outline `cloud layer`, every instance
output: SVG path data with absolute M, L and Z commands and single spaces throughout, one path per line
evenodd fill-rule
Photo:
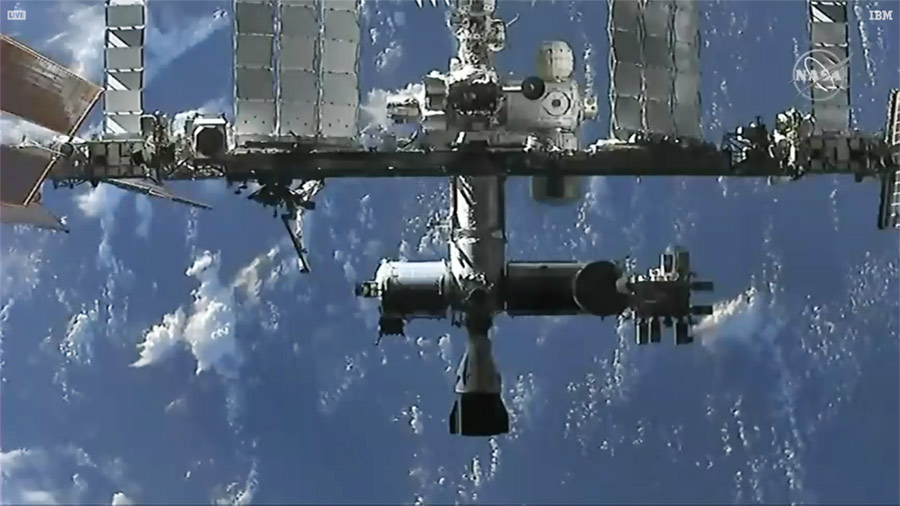
M 233 379 L 237 377 L 241 359 L 235 335 L 235 327 L 243 311 L 256 307 L 260 304 L 262 291 L 273 289 L 280 280 L 295 273 L 296 267 L 290 260 L 280 258 L 280 252 L 288 250 L 278 245 L 259 255 L 239 271 L 230 282 L 222 281 L 220 255 L 205 251 L 199 253 L 185 275 L 196 278 L 200 283 L 199 287 L 192 291 L 193 303 L 187 308 L 183 307 L 163 316 L 161 322 L 145 333 L 143 341 L 138 345 L 140 356 L 132 365 L 136 367 L 144 367 L 155 363 L 164 358 L 180 344 L 187 345 L 197 362 L 196 374 L 213 369 L 224 377 Z
M 186 343 L 197 361 L 196 374 L 212 369 L 228 379 L 237 377 L 240 360 L 235 335 L 236 316 L 235 311 L 234 287 L 219 280 L 220 256 L 204 250 L 184 274 L 196 278 L 201 285 L 192 292 L 194 302 L 187 312 L 180 308 L 173 313 L 163 316 L 163 324 L 153 327 L 145 336 L 140 346 L 140 358 L 132 365 L 140 367 L 152 364 L 165 356 L 179 343 Z
M 739 342 L 745 344 L 758 344 L 772 342 L 782 324 L 769 310 L 766 296 L 753 286 L 744 292 L 731 299 L 714 304 L 713 313 L 702 320 L 694 328 L 695 334 L 705 346 L 713 346 L 730 342 Z
M 96 463 L 83 449 L 72 446 L 55 448 L 23 448 L 0 452 L 0 504 L 76 504 L 85 502 L 90 483 L 86 476 L 98 471 L 105 479 L 115 481 L 112 475 Z

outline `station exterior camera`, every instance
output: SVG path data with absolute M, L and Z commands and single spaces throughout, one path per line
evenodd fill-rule
M 193 120 L 191 134 L 192 144 L 192 148 L 196 158 L 214 158 L 224 154 L 227 149 L 227 119 L 221 117 L 198 117 Z

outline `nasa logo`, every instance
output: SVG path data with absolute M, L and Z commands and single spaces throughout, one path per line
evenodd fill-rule
M 842 58 L 831 51 L 819 48 L 811 50 L 801 55 L 795 62 L 792 75 L 792 81 L 799 94 L 813 101 L 824 101 L 832 98 L 842 91 L 847 89 L 849 85 L 849 56 Z

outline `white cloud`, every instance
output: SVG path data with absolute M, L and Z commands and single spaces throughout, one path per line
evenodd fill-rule
M 180 308 L 173 313 L 164 315 L 162 323 L 154 326 L 145 334 L 143 342 L 138 345 L 140 350 L 140 358 L 131 366 L 140 367 L 152 364 L 165 357 L 181 340 L 186 318 L 184 310 Z
M 401 89 L 392 91 L 381 89 L 369 90 L 366 101 L 360 108 L 364 116 L 362 128 L 363 140 L 366 145 L 378 145 L 383 142 L 383 137 L 386 133 L 394 132 L 399 136 L 408 134 L 403 130 L 410 130 L 409 125 L 393 125 L 388 113 L 388 104 L 414 101 L 420 104 L 424 102 L 424 85 L 420 83 L 412 83 Z
M 383 49 L 378 53 L 375 59 L 376 67 L 379 72 L 388 72 L 393 70 L 402 59 L 404 54 L 403 47 L 398 40 L 394 39 Z
M 453 352 L 452 343 L 449 334 L 444 334 L 440 336 L 438 342 L 439 354 L 442 361 L 445 365 L 445 372 L 451 372 L 453 365 L 452 361 L 453 359 Z
M 276 262 L 277 256 L 280 250 L 280 246 L 275 246 L 264 254 L 257 257 L 249 264 L 240 270 L 232 284 L 232 288 L 241 290 L 248 301 L 252 304 L 258 304 L 260 300 L 260 292 L 265 282 L 271 283 L 278 278 L 278 271 L 274 269 Z M 270 278 L 266 279 L 262 277 L 265 272 L 269 273 Z
M 135 502 L 123 492 L 117 492 L 112 496 L 111 506 L 130 506 L 135 504 Z
M 78 207 L 86 216 L 96 218 L 112 217 L 126 191 L 111 185 L 101 184 L 86 193 L 79 195 L 75 197 Z
M 43 456 L 42 452 L 37 452 L 26 449 L 18 449 L 5 452 L 0 452 L 0 474 L 5 477 L 22 470 L 28 466 L 32 460 L 42 460 Z
M 204 103 L 198 108 L 176 113 L 173 118 L 172 123 L 172 131 L 177 136 L 185 135 L 185 129 L 187 121 L 195 117 L 200 114 L 227 113 L 231 111 L 231 97 L 220 97 L 218 98 L 209 100 Z
M 50 450 L 40 449 L 17 449 L 0 453 L 0 504 L 69 504 L 81 503 L 88 488 L 88 484 L 78 470 L 98 468 L 89 455 L 79 448 L 69 446 Z
M 144 239 L 148 239 L 153 213 L 153 208 L 149 197 L 145 195 L 137 195 L 135 199 L 135 210 L 139 218 L 138 225 L 136 229 L 136 234 Z
M 64 2 L 59 6 L 66 19 L 64 24 L 66 28 L 47 41 L 48 46 L 59 47 L 68 53 L 70 60 L 68 66 L 73 72 L 94 82 L 98 82 L 102 78 L 103 60 L 103 47 L 105 35 L 105 11 L 103 3 L 74 3 Z
M 38 235 L 35 243 L 20 244 L 13 236 L 19 232 L 11 232 L 5 228 L 2 233 L 4 248 L 0 262 L 0 290 L 4 303 L 9 300 L 28 299 L 38 286 L 46 259 L 45 253 L 50 236 L 45 234 Z
M 366 103 L 361 107 L 362 111 L 368 114 L 370 121 L 370 125 L 385 128 L 389 126 L 391 122 L 388 116 L 387 107 L 389 103 L 397 103 L 412 100 L 423 104 L 425 96 L 424 84 L 418 83 L 411 83 L 404 88 L 396 90 L 373 89 L 368 92 Z
M 68 53 L 70 59 L 69 68 L 78 74 L 97 83 L 102 79 L 103 59 L 103 47 L 105 31 L 105 12 L 103 3 L 74 3 L 64 2 L 62 6 L 66 28 L 47 41 L 47 45 L 60 48 Z M 210 14 L 199 18 L 187 19 L 180 25 L 162 32 L 149 18 L 146 30 L 146 58 L 145 65 L 147 69 L 145 80 L 147 84 L 168 65 L 201 43 L 217 31 L 229 26 L 227 13 L 220 9 Z
M 225 377 L 233 377 L 237 376 L 238 352 L 235 337 L 235 327 L 236 321 L 233 288 L 222 283 L 219 278 L 220 257 L 207 251 L 201 255 L 187 271 L 186 275 L 196 277 L 200 282 L 200 287 L 194 291 L 194 299 L 193 312 L 186 322 L 183 336 L 190 346 L 191 350 L 197 361 L 197 373 L 214 368 Z
M 93 307 L 84 309 L 70 319 L 64 339 L 60 344 L 60 352 L 69 360 L 90 365 L 93 355 L 92 347 L 95 336 L 93 329 L 99 318 L 99 301 L 94 300 Z
M 535 400 L 537 395 L 537 390 L 533 373 L 530 372 L 526 374 L 519 374 L 514 385 L 507 389 L 507 395 L 511 429 L 507 439 L 516 440 L 531 423 L 535 410 Z
M 61 504 L 60 501 L 53 492 L 42 490 L 32 490 L 29 489 L 20 491 L 21 504 L 46 505 L 52 505 Z
M 422 419 L 422 412 L 420 408 L 416 405 L 412 405 L 410 409 L 408 410 L 409 422 L 408 422 L 414 434 L 421 435 L 424 429 L 424 425 Z
M 163 325 L 157 325 L 146 334 L 140 346 L 142 356 L 132 365 L 139 367 L 151 364 L 163 357 L 180 341 L 186 342 L 197 361 L 196 374 L 213 368 L 224 377 L 233 378 L 237 376 L 239 361 L 235 332 L 236 317 L 233 288 L 222 283 L 219 278 L 219 256 L 206 251 L 198 256 L 191 267 L 186 271 L 186 275 L 196 277 L 201 285 L 193 291 L 194 302 L 188 317 L 180 307 L 175 313 L 163 317 Z
M 251 504 L 254 497 L 258 489 L 258 479 L 257 462 L 254 461 L 243 486 L 238 482 L 233 482 L 227 486 L 224 496 L 216 499 L 215 504 L 220 505 L 227 505 L 242 506 Z
M 720 343 L 735 342 L 750 344 L 771 342 L 782 324 L 774 315 L 767 311 L 768 305 L 764 294 L 758 291 L 754 286 L 743 293 L 732 299 L 717 303 L 713 307 L 713 314 L 706 317 L 698 323 L 694 329 L 695 334 L 705 346 L 714 346 Z
M 35 142 L 42 145 L 51 142 L 58 134 L 46 128 L 23 120 L 15 116 L 4 114 L 0 114 L 0 144 L 7 145 L 17 145 L 21 143 L 25 140 Z
M 320 391 L 319 402 L 319 407 L 322 412 L 328 414 L 333 413 L 336 408 L 343 397 L 350 389 L 359 384 L 365 379 L 366 373 L 366 366 L 369 361 L 369 354 L 367 349 L 354 354 L 353 356 L 347 355 L 343 356 L 344 364 L 342 368 L 333 368 L 336 372 L 333 376 L 332 385 L 336 379 L 337 385 L 329 388 L 324 388 Z
M 284 251 L 293 254 L 293 250 L 279 244 L 256 257 L 238 272 L 229 284 L 221 280 L 219 255 L 206 251 L 200 253 L 185 274 L 197 278 L 201 285 L 192 292 L 194 302 L 190 308 L 180 308 L 172 313 L 163 316 L 161 324 L 156 325 L 146 332 L 143 340 L 139 345 L 140 357 L 132 366 L 141 367 L 155 363 L 162 359 L 180 343 L 187 344 L 197 361 L 197 373 L 213 368 L 225 377 L 236 378 L 240 359 L 235 334 L 235 325 L 240 315 L 238 310 L 260 306 L 262 291 L 274 289 L 281 280 L 295 278 L 298 270 L 293 263 L 279 258 L 279 254 Z
M 106 304 L 108 330 L 118 324 L 114 308 L 120 308 L 123 312 L 127 304 L 127 298 L 119 296 L 117 284 L 121 279 L 130 277 L 131 273 L 115 255 L 112 248 L 112 236 L 115 229 L 115 221 L 121 201 L 127 192 L 111 185 L 101 184 L 85 193 L 76 196 L 75 200 L 80 210 L 88 217 L 99 218 L 101 229 L 101 239 L 98 249 L 98 267 L 106 272 L 106 280 L 103 299 Z

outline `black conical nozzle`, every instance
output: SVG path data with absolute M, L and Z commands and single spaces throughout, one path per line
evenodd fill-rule
M 466 436 L 493 436 L 509 432 L 509 416 L 499 393 L 463 393 L 458 395 L 457 399 L 454 403 L 449 419 L 449 425 L 450 433 Z

